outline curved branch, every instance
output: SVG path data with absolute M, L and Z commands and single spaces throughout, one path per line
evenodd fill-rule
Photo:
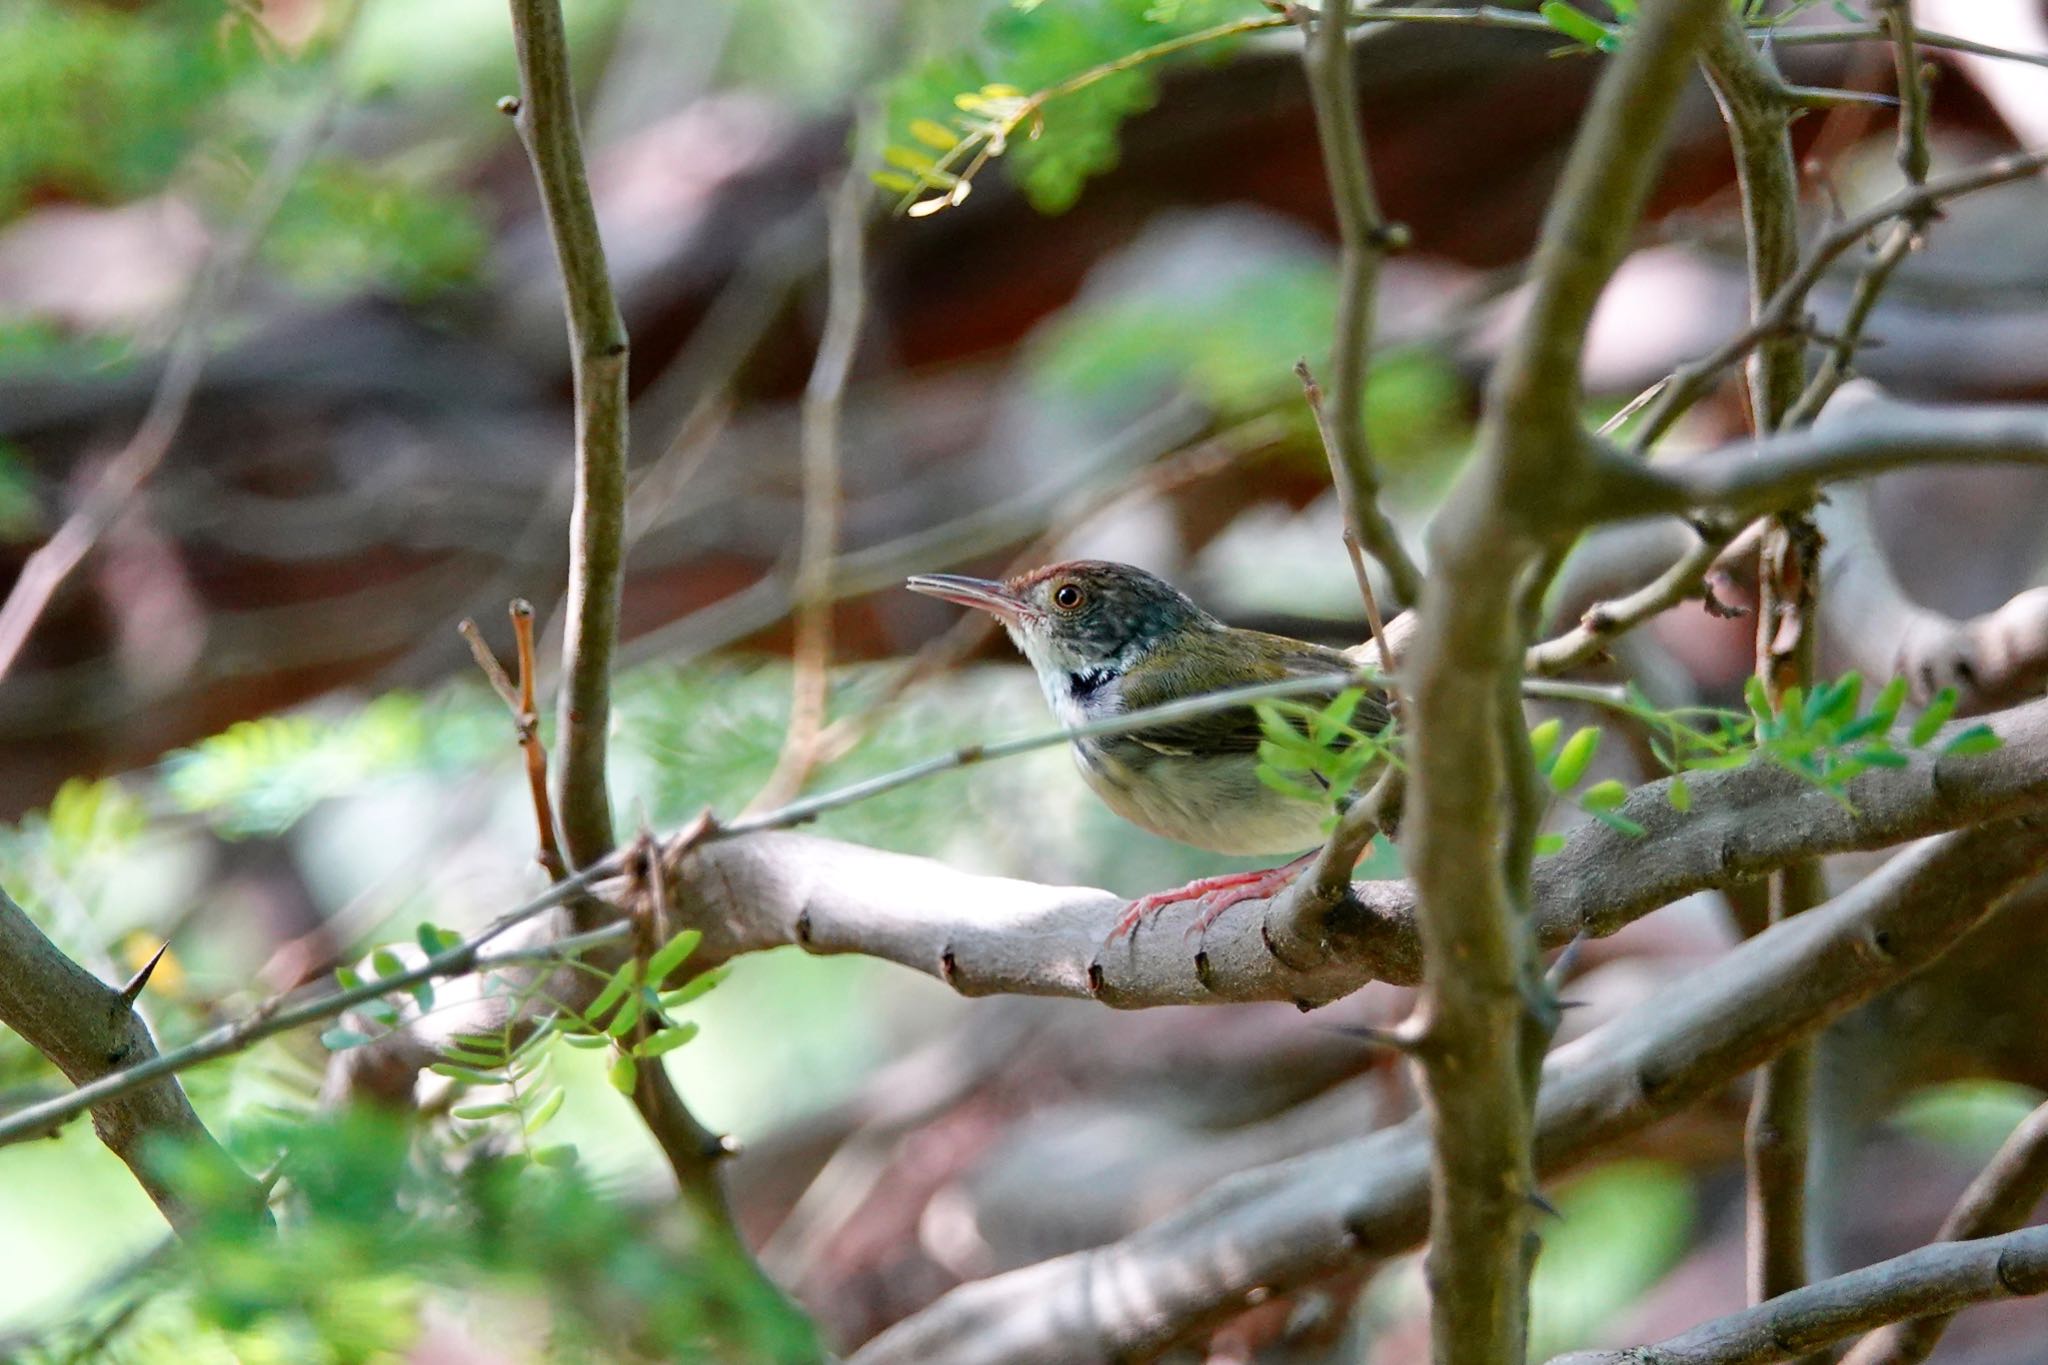
M 1007 1365 L 1143 1355 L 1260 1300 L 1338 1268 L 1413 1247 L 1428 1231 L 1429 1119 L 1420 1116 L 1367 1138 L 1228 1179 L 1183 1211 L 1116 1243 L 963 1286 L 875 1339 L 853 1357 L 855 1365 Z M 2031 818 L 1997 823 L 1923 842 L 1829 903 L 1765 931 L 1663 994 L 1552 1054 L 1544 1070 L 1536 1128 L 1538 1168 L 1559 1172 L 1701 1098 L 1938 957 L 2048 863 L 2048 822 Z
M 1960 713 L 1970 714 L 2039 693 L 2048 682 L 2048 586 L 2027 589 L 1992 611 L 1962 621 L 1914 601 L 1899 583 L 1875 534 L 1868 488 L 1852 486 L 1837 489 L 1817 509 L 1816 520 L 1831 549 L 1822 574 L 1829 606 L 1822 616 L 1823 633 L 1853 667 L 1872 677 L 1902 676 L 1909 680 L 1915 700 L 1924 703 L 1947 686 L 1957 689 Z
M 1961 1197 L 1936 1236 L 1940 1242 L 1964 1241 L 2009 1232 L 2021 1225 L 2048 1190 L 2048 1105 L 2041 1105 L 2020 1122 Z M 1946 1310 L 1895 1324 L 1870 1335 L 1845 1357 L 1842 1365 L 1917 1365 L 1931 1355 L 1951 1321 L 1953 1312 Z
M 1620 1350 L 1581 1352 L 1553 1359 L 1555 1365 L 1773 1365 L 1862 1332 L 1920 1314 L 1949 1313 L 1979 1303 L 2048 1292 L 2048 1228 L 2031 1228 L 2001 1236 L 1932 1245 L 1784 1295 L 1758 1306 L 1714 1320 L 1660 1343 Z

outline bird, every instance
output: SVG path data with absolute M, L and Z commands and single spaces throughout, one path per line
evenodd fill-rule
M 1227 626 L 1168 582 L 1135 566 L 1104 560 L 1070 560 L 1037 568 L 1000 581 L 943 573 L 912 575 L 909 590 L 993 614 L 1033 668 L 1052 714 L 1065 729 L 1200 695 L 1292 678 L 1357 673 L 1358 662 L 1345 652 L 1284 636 Z M 1323 838 L 1327 805 L 1279 791 L 1259 777 L 1262 725 L 1251 706 L 1243 705 L 1124 733 L 1073 737 L 1069 747 L 1085 782 L 1112 811 L 1145 830 L 1222 855 L 1269 855 L 1311 849 L 1281 867 L 1202 878 L 1131 902 L 1109 936 L 1115 942 L 1167 905 L 1194 900 L 1204 907 L 1187 932 L 1197 933 L 1238 900 L 1275 895 L 1306 867 Z M 1385 692 L 1367 688 L 1353 712 L 1349 725 L 1366 736 L 1383 732 L 1390 718 Z M 1300 699 L 1327 706 L 1344 684 L 1334 681 L 1328 692 Z

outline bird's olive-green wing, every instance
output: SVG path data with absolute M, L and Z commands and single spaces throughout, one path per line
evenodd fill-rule
M 1129 711 L 1203 694 L 1321 674 L 1353 672 L 1355 665 L 1339 652 L 1282 637 L 1247 630 L 1199 634 L 1163 647 L 1123 679 L 1120 698 Z M 1255 753 L 1263 736 L 1256 711 L 1249 705 L 1146 728 L 1129 737 L 1158 752 L 1172 754 Z M 1382 729 L 1389 718 L 1382 696 L 1369 692 L 1354 709 L 1352 725 L 1369 733 Z M 1339 689 L 1299 695 L 1295 700 L 1318 707 L 1327 706 Z

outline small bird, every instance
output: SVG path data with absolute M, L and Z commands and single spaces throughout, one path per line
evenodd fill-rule
M 1033 667 L 1055 718 L 1067 728 L 1198 695 L 1297 677 L 1354 672 L 1358 664 L 1341 651 L 1277 635 L 1225 626 L 1167 582 L 1132 565 L 1079 559 L 1045 566 L 1002 582 L 949 574 L 917 575 L 907 580 L 909 590 L 993 613 Z M 1145 829 L 1189 845 L 1224 854 L 1273 854 L 1309 848 L 1322 842 L 1325 807 L 1272 789 L 1257 776 L 1262 728 L 1251 706 L 1240 706 L 1133 732 L 1073 739 L 1070 747 L 1084 779 L 1115 813 Z M 1238 900 L 1275 894 L 1300 873 L 1312 854 L 1273 869 L 1209 877 L 1132 902 L 1109 937 L 1119 939 L 1160 907 L 1189 899 L 1207 903 L 1189 932 L 1198 932 Z M 1368 735 L 1382 730 L 1389 719 L 1384 694 L 1368 693 L 1354 711 L 1351 724 Z M 1300 700 L 1326 706 L 1339 689 Z

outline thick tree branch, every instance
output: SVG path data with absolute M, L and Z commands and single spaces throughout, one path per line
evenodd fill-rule
M 128 993 L 102 983 L 50 942 L 17 904 L 0 890 L 0 1020 L 80 1086 L 158 1057 L 153 1039 Z M 172 1226 L 183 1232 L 210 1210 L 193 1208 L 167 1178 L 165 1163 L 180 1145 L 205 1152 L 225 1183 L 223 1208 L 239 1210 L 250 1223 L 269 1224 L 263 1186 L 244 1175 L 201 1123 L 177 1081 L 166 1073 L 152 1084 L 130 1087 L 93 1106 L 93 1124 L 98 1137 L 126 1166 Z M 47 1119 L 27 1131 L 48 1134 L 55 1124 Z
M 1791 1293 L 1654 1344 L 1615 1351 L 1587 1351 L 1556 1358 L 1550 1365 L 1769 1365 L 1816 1351 L 1850 1336 L 1918 1314 L 1949 1313 L 1978 1303 L 2048 1292 L 2048 1228 L 2032 1228 L 1995 1237 L 1931 1245 Z
M 1418 1015 L 1426 1110 L 1434 1133 L 1430 1235 L 1425 1271 L 1431 1290 L 1432 1353 L 1437 1365 L 1492 1365 L 1524 1356 L 1534 1183 L 1531 1148 L 1535 1077 L 1549 1035 L 1544 986 L 1523 900 L 1534 833 L 1531 804 L 1516 801 L 1512 826 L 1502 818 L 1505 799 L 1525 789 L 1530 753 L 1521 736 L 1516 688 L 1524 649 L 1521 603 L 1538 558 L 1569 543 L 1591 515 L 1580 500 L 1593 480 L 1592 449 L 1579 418 L 1579 362 L 1594 303 L 1619 262 L 1647 194 L 1668 122 L 1696 51 L 1724 7 L 1718 0 L 1668 0 L 1644 7 L 1601 79 L 1545 219 L 1533 270 L 1529 312 L 1490 381 L 1477 455 L 1433 524 L 1420 632 L 1405 669 L 1413 767 L 1405 846 L 1421 902 L 1420 928 L 1426 966 Z
M 606 778 L 611 675 L 616 644 L 623 556 L 626 485 L 628 341 L 610 282 L 586 175 L 559 0 L 510 0 L 522 94 L 500 105 L 513 115 L 533 165 L 564 285 L 575 396 L 576 476 L 571 528 L 571 556 L 557 744 L 556 806 L 571 865 L 585 867 L 612 849 L 614 834 Z
M 1364 1139 L 1226 1180 L 1181 1212 L 1121 1241 L 961 1287 L 878 1337 L 853 1358 L 857 1365 L 1006 1365 L 1142 1355 L 1242 1309 L 1248 1297 L 1282 1292 L 1334 1269 L 1411 1248 L 1428 1232 L 1428 1123 L 1420 1116 Z M 2048 828 L 2037 818 L 1995 823 L 1919 844 L 1823 907 L 1769 929 L 1642 1006 L 1552 1054 L 1545 1067 L 1536 1126 L 1538 1170 L 1559 1173 L 1696 1101 L 1937 958 L 2048 863 Z

